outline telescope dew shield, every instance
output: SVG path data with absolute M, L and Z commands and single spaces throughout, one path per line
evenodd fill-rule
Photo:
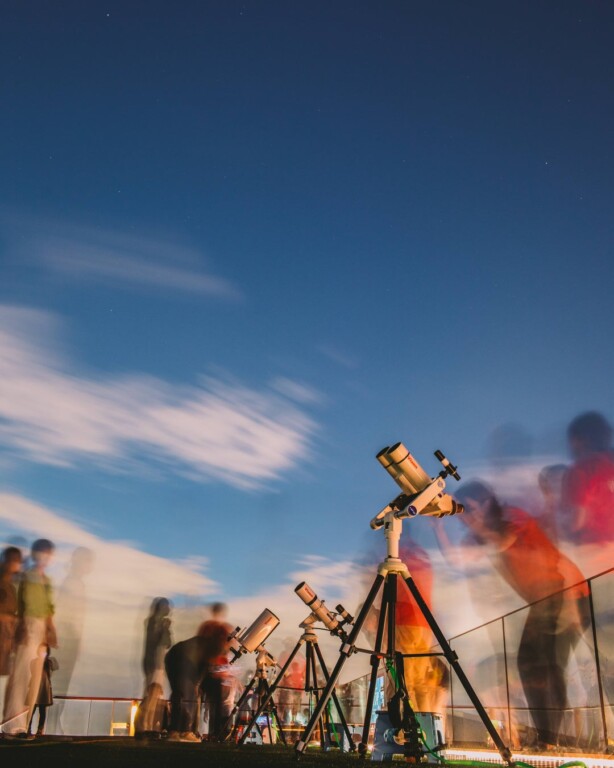
M 409 481 L 399 470 L 396 464 L 393 463 L 389 455 L 390 448 L 388 445 L 376 454 L 376 458 L 405 494 L 414 495 L 417 491 L 416 489 Z
M 324 602 L 318 599 L 315 593 L 306 582 L 301 582 L 295 589 L 296 593 L 325 626 L 329 631 L 333 633 L 339 630 L 340 626 L 340 622 L 336 619 L 335 614 L 325 607 Z
M 237 639 L 246 652 L 250 653 L 259 649 L 262 644 L 280 623 L 280 619 L 268 609 L 264 609 L 259 616 Z
M 403 478 L 405 483 L 413 489 L 409 493 L 417 493 L 423 490 L 430 483 L 432 479 L 423 469 L 404 445 L 403 443 L 399 442 L 389 448 L 386 454 L 392 468 Z M 401 484 L 397 479 L 397 484 Z

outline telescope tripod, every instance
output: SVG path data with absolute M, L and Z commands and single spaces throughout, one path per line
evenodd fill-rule
M 312 629 L 306 628 L 274 681 L 259 706 L 246 729 L 237 742 L 242 745 L 259 717 L 268 704 L 300 649 L 304 644 L 306 661 L 304 691 L 309 694 L 314 693 L 317 705 L 320 700 L 320 692 L 316 664 L 316 658 L 319 663 L 322 674 L 327 684 L 329 680 L 329 673 L 319 646 L 316 633 Z M 331 721 L 329 710 L 323 707 L 317 720 L 320 733 L 320 742 L 322 749 L 325 749 L 328 736 L 327 726 L 330 727 Z M 350 751 L 355 751 L 355 746 L 344 715 L 336 694 L 333 688 L 330 695 L 337 711 L 341 725 L 348 741 Z
M 271 722 L 275 720 L 281 741 L 285 746 L 287 743 L 279 717 L 276 705 L 272 697 L 272 689 L 267 680 L 267 665 L 257 662 L 257 668 L 255 674 L 247 684 L 241 696 L 233 708 L 225 723 L 224 731 L 228 733 L 227 741 L 236 730 L 237 724 L 228 731 L 228 727 L 236 714 L 241 708 L 251 694 L 255 693 L 258 703 L 256 713 L 252 718 L 242 734 L 239 743 L 243 743 L 254 726 L 262 738 L 263 736 L 262 727 L 257 723 L 257 719 L 264 712 L 268 716 L 266 725 L 271 745 L 273 741 Z
M 383 585 L 382 607 L 379 618 L 374 649 L 371 655 L 371 672 L 362 737 L 358 749 L 361 758 L 366 755 L 377 676 L 380 659 L 385 658 L 396 666 L 402 656 L 395 653 L 395 622 L 397 594 L 397 582 L 399 575 L 403 578 L 439 644 L 447 661 L 455 672 L 504 761 L 512 766 L 511 753 L 500 737 L 459 663 L 457 655 L 451 648 L 419 591 L 405 564 L 398 557 L 401 520 L 391 518 L 387 535 L 389 555 L 378 567 L 378 572 L 349 636 L 341 647 L 339 657 L 300 740 L 295 747 L 297 756 L 304 752 L 316 725 L 333 692 L 334 687 L 348 658 L 358 650 L 355 645 L 366 618 L 380 590 Z M 418 726 L 410 707 L 410 717 L 415 721 L 406 732 L 407 751 L 411 756 L 422 750 L 415 740 L 412 744 L 412 731 L 417 738 Z M 387 619 L 387 649 L 385 654 L 381 651 Z

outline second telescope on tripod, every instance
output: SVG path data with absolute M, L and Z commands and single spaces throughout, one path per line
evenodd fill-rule
M 316 594 L 307 583 L 303 581 L 294 589 L 296 593 L 312 612 L 324 625 L 332 634 L 344 639 L 346 634 L 343 625 L 353 623 L 353 618 L 343 606 L 339 604 L 336 608 L 336 613 L 333 612 L 324 605 L 324 601 L 319 599 Z

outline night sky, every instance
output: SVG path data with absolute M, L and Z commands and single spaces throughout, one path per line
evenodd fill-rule
M 525 484 L 513 490 L 533 500 L 535 471 L 549 460 L 568 461 L 564 428 L 581 411 L 596 410 L 613 419 L 612 120 L 614 6 L 608 2 L 232 2 L 97 2 L 4 2 L 0 11 L 1 104 L 0 137 L 0 492 L 0 540 L 46 536 L 58 542 L 57 582 L 72 545 L 109 546 L 103 571 L 145 554 L 181 566 L 165 583 L 173 598 L 241 600 L 270 594 L 305 565 L 360 561 L 367 547 L 382 546 L 368 521 L 398 490 L 373 457 L 381 448 L 401 439 L 431 475 L 439 469 L 432 451 L 442 448 L 466 475 L 514 467 Z M 164 588 L 139 564 L 140 589 L 145 597 Z M 416 520 L 415 533 L 425 545 L 432 541 L 426 520 Z M 331 590 L 352 574 L 333 572 Z

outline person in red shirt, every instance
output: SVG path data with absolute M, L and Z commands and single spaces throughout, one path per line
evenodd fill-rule
M 301 712 L 301 701 L 305 693 L 306 675 L 306 645 L 303 645 L 294 658 L 284 676 L 280 682 L 278 703 L 283 723 L 289 725 L 296 721 L 296 715 Z M 277 660 L 280 668 L 284 666 L 292 651 L 288 642 Z
M 212 659 L 208 665 L 201 684 L 201 688 L 208 717 L 208 732 L 209 740 L 224 740 L 226 734 L 222 732 L 223 727 L 228 718 L 233 705 L 231 700 L 234 689 L 234 680 L 229 663 L 230 642 L 229 637 L 233 629 L 231 625 L 225 620 L 227 608 L 224 603 L 218 602 L 211 605 L 211 618 L 201 623 L 197 632 L 197 636 L 205 639 L 221 648 L 221 653 Z
M 397 596 L 395 618 L 395 651 L 404 654 L 428 654 L 433 650 L 434 640 L 429 625 L 402 578 L 397 578 Z M 439 664 L 431 656 L 404 657 L 404 676 L 412 708 L 420 712 L 436 712 L 440 710 L 442 674 Z M 432 609 L 433 574 L 431 562 L 428 552 L 420 546 L 410 532 L 411 525 L 407 525 L 400 540 L 399 557 L 406 565 L 421 595 L 429 608 Z M 370 640 L 374 640 L 380 613 L 379 608 L 372 608 L 364 626 Z M 384 693 L 385 699 L 389 700 L 395 692 L 396 682 L 387 674 Z M 386 645 L 386 631 L 384 637 L 384 649 Z
M 567 523 L 566 529 L 571 542 L 575 544 L 598 544 L 611 550 L 614 546 L 614 452 L 611 447 L 612 430 L 607 420 L 598 412 L 587 412 L 577 417 L 569 424 L 567 432 L 569 449 L 574 461 L 567 471 L 563 484 L 563 506 Z
M 517 664 L 522 686 L 536 729 L 538 746 L 542 748 L 558 743 L 563 714 L 567 704 L 566 668 L 571 654 L 589 624 L 588 587 L 581 572 L 571 560 L 562 554 L 542 530 L 537 520 L 522 509 L 502 505 L 492 490 L 482 482 L 475 481 L 463 484 L 455 496 L 466 508 L 461 520 L 469 529 L 468 543 L 487 548 L 496 569 L 513 590 L 530 606 L 518 650 Z

